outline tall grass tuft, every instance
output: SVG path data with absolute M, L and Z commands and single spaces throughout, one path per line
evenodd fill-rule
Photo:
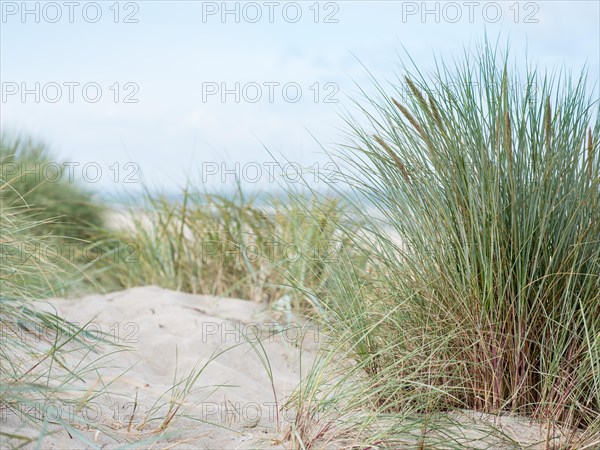
M 109 412 L 115 394 L 110 387 L 117 378 L 113 371 L 117 362 L 116 354 L 130 349 L 116 342 L 103 332 L 97 324 L 91 325 L 94 318 L 84 324 L 72 323 L 60 316 L 48 298 L 60 296 L 72 291 L 72 286 L 84 287 L 82 280 L 91 281 L 92 274 L 86 273 L 90 267 L 61 252 L 46 252 L 45 249 L 61 249 L 72 240 L 81 240 L 75 237 L 53 234 L 62 227 L 51 218 L 41 219 L 29 206 L 29 194 L 16 190 L 22 186 L 0 178 L 0 198 L 5 199 L 17 194 L 21 201 L 16 204 L 0 202 L 0 424 L 0 448 L 45 448 L 49 436 L 64 429 L 71 438 L 87 448 L 98 448 L 97 438 L 100 432 L 109 440 L 129 442 L 128 448 L 146 448 L 164 435 L 138 436 L 129 433 L 117 433 L 120 425 Z M 186 382 L 187 393 L 198 379 L 199 371 L 191 371 Z M 159 431 L 164 432 L 179 413 L 170 410 L 169 421 Z M 158 408 L 153 413 L 155 420 L 160 414 Z M 102 411 L 101 405 L 107 405 L 107 411 Z M 93 440 L 89 432 L 95 432 Z M 110 265 L 103 268 L 110 270 Z
M 108 235 L 117 248 L 131 247 L 131 251 L 127 258 L 107 258 L 111 269 L 105 273 L 106 282 L 116 287 L 126 287 L 154 284 L 166 288 L 193 293 L 242 298 L 262 302 L 281 302 L 283 307 L 307 308 L 315 294 L 325 290 L 323 268 L 346 243 L 337 226 L 345 208 L 335 198 L 284 199 L 273 196 L 259 205 L 255 197 L 247 197 L 239 190 L 231 196 L 209 194 L 187 186 L 182 192 L 181 198 L 175 201 L 153 193 L 146 193 L 143 207 L 130 209 L 124 213 L 124 223 Z M 298 290 L 291 288 L 302 284 L 304 289 Z
M 43 226 L 37 227 L 34 231 L 44 234 L 51 232 L 54 236 L 73 240 L 88 241 L 96 237 L 98 228 L 103 226 L 104 207 L 91 191 L 82 186 L 81 181 L 68 172 L 62 161 L 58 161 L 44 144 L 25 137 L 15 137 L 4 133 L 0 139 L 0 159 L 1 177 L 3 181 L 10 184 L 11 188 L 5 188 L 0 191 L 0 199 L 3 208 L 15 207 L 23 208 L 23 214 L 28 214 L 33 221 L 44 222 Z
M 92 392 L 77 385 L 85 375 L 102 367 L 97 358 L 83 359 L 98 350 L 103 344 L 102 336 L 94 335 L 90 337 L 84 326 L 70 323 L 57 315 L 43 299 L 64 293 L 67 282 L 84 276 L 78 267 L 69 259 L 40 257 L 39 247 L 60 246 L 60 241 L 55 237 L 47 235 L 47 228 L 52 224 L 51 220 L 37 220 L 27 207 L 7 206 L 3 203 L 0 213 L 0 418 L 6 428 L 0 431 L 0 440 L 4 445 L 19 446 L 31 443 L 40 446 L 47 435 L 44 430 L 51 424 L 63 426 L 73 435 L 79 432 L 74 428 L 89 425 L 81 415 L 71 418 L 66 414 L 55 414 L 62 408 L 80 411 L 86 404 Z M 38 435 L 30 433 L 7 432 L 15 421 L 26 422 L 39 431 Z M 17 189 L 4 180 L 0 179 L 0 196 L 6 191 Z M 67 367 L 69 358 L 74 367 Z
M 370 255 L 370 271 L 357 271 L 351 266 L 330 276 L 332 288 L 319 300 L 327 306 L 323 316 L 335 338 L 337 352 L 344 349 L 360 370 L 356 371 L 357 380 L 369 380 L 358 397 L 330 390 L 320 407 L 336 401 L 348 408 L 362 404 L 383 417 L 389 413 L 405 418 L 407 410 L 421 415 L 425 428 L 427 415 L 460 409 L 528 415 L 552 426 L 578 429 L 596 445 L 600 429 L 600 135 L 599 101 L 589 91 L 586 76 L 546 75 L 531 67 L 523 75 L 509 66 L 509 60 L 488 44 L 453 67 L 438 61 L 436 71 L 429 75 L 408 67 L 405 81 L 388 90 L 375 81 L 376 93 L 356 102 L 360 115 L 346 118 L 350 129 L 349 140 L 339 156 L 347 181 L 360 199 L 356 213 L 363 214 L 367 232 L 354 236 L 356 243 Z M 340 372 L 332 378 L 323 377 L 319 390 L 339 385 Z M 303 387 L 297 392 L 302 405 L 315 398 Z M 379 439 L 373 432 L 363 443 L 375 444 Z

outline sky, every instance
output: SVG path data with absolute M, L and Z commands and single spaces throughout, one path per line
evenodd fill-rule
M 401 57 L 406 51 L 423 71 L 432 70 L 435 56 L 451 61 L 487 38 L 509 44 L 515 58 L 525 58 L 541 67 L 566 67 L 576 72 L 587 66 L 591 83 L 597 83 L 600 70 L 600 1 L 510 1 L 421 2 L 401 1 L 210 2 L 186 1 L 85 2 L 1 2 L 0 43 L 0 124 L 3 135 L 21 134 L 45 142 L 56 156 L 63 177 L 72 174 L 102 192 L 133 192 L 147 186 L 173 192 L 191 177 L 209 190 L 231 185 L 238 178 L 244 187 L 266 190 L 280 185 L 283 173 L 293 182 L 304 167 L 322 173 L 331 169 L 323 149 L 335 148 L 345 134 L 342 116 L 361 87 L 370 86 L 368 71 L 381 82 L 402 74 Z M 54 166 L 39 176 L 54 176 Z

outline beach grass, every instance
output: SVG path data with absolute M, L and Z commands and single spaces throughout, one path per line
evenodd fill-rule
M 282 198 L 274 196 L 259 204 L 253 196 L 247 197 L 240 189 L 232 196 L 211 194 L 188 187 L 182 191 L 180 200 L 174 201 L 157 194 L 147 193 L 142 207 L 137 206 L 125 212 L 127 224 L 107 234 L 106 240 L 118 248 L 129 246 L 132 250 L 129 258 L 120 258 L 115 265 L 113 257 L 106 258 L 110 268 L 105 283 L 121 288 L 143 285 L 154 285 L 190 293 L 240 298 L 261 302 L 287 304 L 296 311 L 310 309 L 312 300 L 326 289 L 323 273 L 324 266 L 333 262 L 339 253 L 349 242 L 336 226 L 342 219 L 345 207 L 335 198 L 317 197 L 307 198 L 300 196 Z
M 371 271 L 357 271 L 349 261 L 345 270 L 329 273 L 330 289 L 319 302 L 327 307 L 321 317 L 334 337 L 333 352 L 355 362 L 350 370 L 332 370 L 327 356 L 312 380 L 299 388 L 296 399 L 304 413 L 293 432 L 298 448 L 314 448 L 311 442 L 348 436 L 352 429 L 358 432 L 360 445 L 397 442 L 399 429 L 385 426 L 387 420 L 400 425 L 418 416 L 426 436 L 439 438 L 435 417 L 447 419 L 448 412 L 464 410 L 527 416 L 548 427 L 546 447 L 555 445 L 554 431 L 565 430 L 567 447 L 592 448 L 600 442 L 600 184 L 600 135 L 599 102 L 588 90 L 585 75 L 575 76 L 562 72 L 551 76 L 530 67 L 519 70 L 510 67 L 508 57 L 487 43 L 454 65 L 438 60 L 436 71 L 427 76 L 409 64 L 395 83 L 385 87 L 374 80 L 376 94 L 366 94 L 355 102 L 359 113 L 347 117 L 350 137 L 338 156 L 344 175 L 359 198 L 367 199 L 354 213 L 372 209 L 362 217 L 369 232 L 352 237 L 369 256 Z M 347 428 L 348 411 L 370 411 L 368 418 Z M 321 412 L 316 424 L 305 418 Z M 425 439 L 419 448 L 429 448 Z
M 44 226 L 36 227 L 34 231 L 73 241 L 77 239 L 83 241 L 88 241 L 96 238 L 96 231 L 103 226 L 105 207 L 96 194 L 85 186 L 81 179 L 77 179 L 69 171 L 67 162 L 58 159 L 42 141 L 37 141 L 30 137 L 3 132 L 0 141 L 0 162 L 2 183 L 9 183 L 2 189 L 0 199 L 3 208 L 21 207 L 26 209 L 25 213 L 37 221 L 45 221 Z
M 59 222 L 52 202 L 47 210 L 43 210 L 45 203 L 35 209 L 29 199 L 31 195 L 37 203 L 47 193 L 32 194 L 38 187 L 22 185 L 11 180 L 0 179 L 0 286 L 0 437 L 3 447 L 18 448 L 43 448 L 47 439 L 58 430 L 65 430 L 72 439 L 91 448 L 98 448 L 97 443 L 90 438 L 90 432 L 101 433 L 118 444 L 115 434 L 115 425 L 109 405 L 113 394 L 111 386 L 128 368 L 106 375 L 106 369 L 117 367 L 121 352 L 131 351 L 130 347 L 114 339 L 108 326 L 103 328 L 90 317 L 87 323 L 70 322 L 59 315 L 49 299 L 69 294 L 76 295 L 94 286 L 92 263 L 69 252 L 62 251 L 75 243 L 87 246 L 105 245 L 104 241 L 89 240 L 90 232 L 100 237 L 103 232 L 99 226 L 85 223 L 89 209 L 75 206 L 77 201 L 87 194 L 72 189 L 75 193 L 68 222 Z M 174 411 L 158 403 L 152 417 L 164 422 L 160 430 L 140 436 L 130 436 L 131 448 L 146 448 L 162 438 L 179 414 L 179 407 Z M 199 376 L 198 370 L 188 374 L 187 391 L 191 390 Z M 176 379 L 175 390 L 182 381 Z M 30 158 L 27 163 L 35 163 L 36 159 Z
M 331 156 L 340 169 L 338 187 L 330 194 L 289 189 L 286 196 L 260 201 L 239 189 L 234 196 L 210 194 L 188 182 L 177 200 L 148 190 L 141 201 L 123 211 L 118 226 L 107 226 L 104 207 L 89 192 L 76 185 L 23 178 L 19 164 L 53 161 L 44 148 L 25 140 L 2 140 L 1 235 L 2 242 L 1 405 L 7 408 L 65 399 L 80 408 L 91 393 L 68 391 L 74 381 L 102 363 L 66 368 L 61 352 L 94 353 L 96 346 L 83 341 L 84 332 L 41 306 L 40 299 L 62 295 L 75 282 L 103 292 L 150 284 L 187 293 L 239 298 L 264 303 L 292 322 L 299 312 L 319 324 L 325 338 L 314 362 L 289 399 L 275 399 L 296 415 L 280 439 L 291 448 L 517 448 L 528 445 L 544 448 L 593 448 L 600 444 L 600 119 L 598 95 L 589 91 L 586 74 L 575 76 L 565 71 L 548 74 L 533 67 L 516 68 L 499 48 L 486 43 L 453 64 L 438 59 L 434 73 L 425 74 L 409 62 L 395 81 L 384 85 L 376 81 L 355 100 L 355 112 L 346 116 L 347 139 Z M 162 434 L 173 422 L 206 366 L 199 365 L 175 381 L 143 420 Z M 71 240 L 102 249 L 102 257 L 90 262 L 72 258 L 49 260 L 32 253 L 40 247 Z M 499 422 L 506 417 L 520 417 L 545 432 L 537 442 L 522 442 Z M 258 346 L 267 379 L 274 386 L 268 355 Z M 474 415 L 494 418 L 490 423 L 473 419 Z M 25 445 L 33 438 L 20 436 Z
M 109 348 L 102 336 L 89 334 L 84 325 L 71 323 L 58 316 L 44 299 L 64 293 L 66 280 L 73 280 L 79 269 L 70 260 L 41 258 L 37 249 L 44 246 L 57 245 L 58 238 L 44 234 L 46 229 L 53 227 L 51 219 L 35 219 L 29 208 L 22 206 L 7 206 L 3 205 L 0 215 L 1 256 L 0 285 L 0 388 L 0 406 L 2 410 L 2 420 L 11 415 L 40 429 L 39 436 L 11 434 L 0 431 L 3 440 L 10 439 L 23 445 L 30 444 L 40 445 L 46 434 L 44 430 L 51 423 L 62 425 L 74 434 L 79 434 L 74 425 L 62 411 L 80 411 L 93 393 L 74 387 L 81 378 L 91 371 L 95 370 L 100 358 L 81 363 L 74 367 L 66 367 L 63 362 L 67 356 L 80 355 L 82 362 L 86 355 L 92 354 L 100 348 Z M 10 190 L 15 192 L 18 187 L 3 181 L 0 191 Z M 86 422 L 80 416 L 76 421 L 81 426 Z

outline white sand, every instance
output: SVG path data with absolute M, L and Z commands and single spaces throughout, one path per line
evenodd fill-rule
M 61 426 L 49 425 L 46 431 L 55 433 L 25 447 L 46 449 L 117 448 L 130 443 L 139 448 L 166 449 L 287 449 L 290 443 L 280 441 L 293 412 L 281 412 L 280 407 L 301 379 L 300 362 L 305 373 L 324 338 L 316 327 L 305 326 L 303 340 L 299 343 L 299 327 L 291 325 L 286 328 L 283 319 L 266 312 L 263 306 L 249 301 L 184 294 L 155 287 L 143 287 L 105 295 L 95 295 L 75 300 L 55 299 L 48 305 L 68 320 L 83 325 L 91 321 L 85 328 L 89 331 L 102 330 L 114 342 L 132 347 L 131 351 L 110 354 L 97 364 L 102 370 L 88 370 L 81 381 L 73 381 L 72 387 L 90 394 L 104 385 L 110 393 L 92 399 L 83 414 L 104 432 L 82 425 L 69 433 Z M 470 448 L 545 448 L 546 429 L 524 418 L 502 417 L 458 411 L 449 415 L 464 427 L 456 432 Z M 184 379 L 196 367 L 202 367 L 216 352 L 227 350 L 204 368 L 166 432 L 159 429 L 167 415 L 174 382 Z M 5 412 L 0 424 L 3 432 L 36 437 L 40 431 L 13 412 Z M 42 406 L 48 416 L 58 416 L 67 421 L 72 418 L 73 406 L 54 404 L 54 411 Z M 81 359 L 81 353 L 66 357 L 65 366 L 74 368 Z M 13 448 L 19 442 L 1 438 L 0 448 Z M 249 343 L 243 336 L 251 337 L 260 329 L 262 348 L 254 338 Z M 491 428 L 503 433 L 506 439 L 498 439 L 489 433 Z M 89 363 L 100 358 L 101 353 L 88 355 L 84 360 Z M 277 325 L 286 331 L 272 336 L 268 333 L 277 330 Z M 277 398 L 276 404 L 269 375 L 270 370 Z M 133 411 L 137 392 L 137 408 Z M 265 368 L 266 354 L 269 366 Z M 96 341 L 90 336 L 88 342 Z
M 101 448 L 112 448 L 121 444 L 142 439 L 155 440 L 160 437 L 160 442 L 141 446 L 151 448 L 230 449 L 285 448 L 277 441 L 277 407 L 268 373 L 259 356 L 261 349 L 252 339 L 255 349 L 243 336 L 254 336 L 260 322 L 261 341 L 268 356 L 279 405 L 298 383 L 300 374 L 299 364 L 301 353 L 298 347 L 299 327 L 291 326 L 273 337 L 269 337 L 270 332 L 283 325 L 264 314 L 263 307 L 248 301 L 189 295 L 153 287 L 143 287 L 102 296 L 96 295 L 76 300 L 57 299 L 51 302 L 61 316 L 82 326 L 92 320 L 85 330 L 100 330 L 109 334 L 111 340 L 134 347 L 134 351 L 115 354 L 111 358 L 110 368 L 88 374 L 78 388 L 95 389 L 116 379 L 108 388 L 112 395 L 93 399 L 86 415 L 110 430 L 110 435 L 83 430 L 82 435 L 91 442 L 87 445 L 75 436 L 72 440 L 66 431 L 60 427 L 48 428 L 58 433 L 45 439 L 40 448 L 93 448 L 94 444 Z M 176 370 L 179 381 L 198 364 L 203 365 L 217 352 L 232 348 L 206 366 L 166 435 L 156 432 L 166 415 Z M 35 436 L 39 432 L 14 414 L 8 414 L 2 426 L 4 432 Z M 162 394 L 161 404 L 166 403 L 155 416 L 161 418 L 137 429 Z M 311 347 L 319 338 L 316 329 L 310 329 L 305 336 L 303 347 Z M 136 413 L 131 421 L 136 391 L 138 402 Z M 60 416 L 67 419 L 69 407 L 62 407 Z M 2 442 L 2 448 L 12 448 L 11 442 Z M 309 358 L 309 352 L 303 349 L 302 358 Z

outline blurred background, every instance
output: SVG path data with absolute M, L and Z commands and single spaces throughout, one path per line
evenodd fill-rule
M 422 71 L 434 67 L 435 57 L 458 58 L 486 36 L 493 42 L 508 43 L 518 56 L 542 67 L 569 66 L 576 73 L 586 65 L 594 82 L 600 70 L 600 3 L 592 1 L 416 2 L 391 1 L 249 2 L 155 1 L 115 2 L 8 2 L 2 2 L 0 78 L 2 83 L 1 124 L 2 134 L 21 134 L 45 141 L 60 161 L 69 161 L 72 173 L 105 194 L 140 191 L 143 183 L 167 191 L 176 191 L 189 175 L 209 190 L 224 190 L 239 181 L 246 189 L 272 190 L 278 187 L 283 170 L 293 179 L 301 166 L 322 172 L 331 169 L 323 152 L 342 140 L 344 111 L 353 108 L 350 99 L 369 86 L 369 71 L 381 84 L 402 75 L 401 60 L 408 52 Z M 285 169 L 274 167 L 273 158 L 288 165 Z

